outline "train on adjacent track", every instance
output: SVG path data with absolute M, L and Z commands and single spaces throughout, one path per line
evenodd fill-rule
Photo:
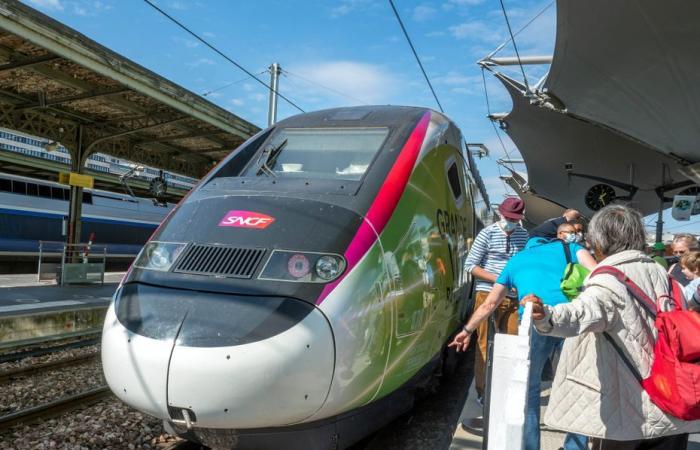
M 4 173 L 0 173 L 0 261 L 17 262 L 18 258 L 33 260 L 39 255 L 39 241 L 60 242 L 65 241 L 69 194 L 68 186 L 53 182 Z M 87 242 L 92 235 L 95 244 L 105 245 L 109 255 L 134 258 L 174 204 L 154 203 L 152 199 L 134 197 L 129 195 L 95 189 L 85 189 L 83 194 L 81 242 Z
M 417 391 L 441 372 L 447 358 L 446 343 L 459 328 L 470 288 L 469 276 L 463 272 L 464 260 L 480 222 L 474 206 L 480 195 L 470 171 L 469 156 L 460 131 L 444 114 L 422 108 L 383 106 L 333 109 L 293 116 L 257 134 L 225 158 L 169 215 L 145 246 L 115 294 L 105 321 L 102 340 L 102 359 L 106 380 L 117 397 L 140 411 L 161 418 L 170 432 L 218 448 L 338 449 L 348 447 L 411 408 Z

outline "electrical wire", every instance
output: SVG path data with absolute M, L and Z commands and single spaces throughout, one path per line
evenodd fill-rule
M 361 103 L 363 105 L 367 105 L 371 103 L 365 101 L 346 94 L 340 91 L 317 82 L 304 77 L 298 74 L 296 74 L 282 68 L 282 73 L 288 75 L 298 78 L 310 84 L 315 85 L 319 87 L 351 100 Z
M 398 22 L 409 45 L 417 62 L 424 77 L 441 112 L 444 113 L 444 111 L 435 91 L 426 72 L 418 55 L 412 42 L 396 8 L 394 4 L 393 0 L 389 0 L 390 5 Z
M 246 69 L 241 65 L 208 42 L 179 21 L 156 5 L 150 0 L 143 0 L 153 8 L 203 44 L 228 61 L 269 90 L 273 92 L 292 106 L 304 114 L 305 111 L 295 103 L 285 96 L 281 94 L 266 83 L 258 78 L 257 76 Z
M 246 77 L 226 84 L 214 89 L 209 90 L 201 94 L 203 97 L 207 97 L 207 96 L 224 89 L 236 84 L 247 80 L 251 78 L 252 77 L 248 76 Z M 263 71 L 255 75 L 261 75 L 267 72 L 268 71 Z
M 503 0 L 500 0 L 500 3 L 503 13 L 511 39 L 516 55 L 524 80 L 525 87 L 527 92 L 530 91 L 527 79 L 524 70 L 516 43 L 514 35 L 512 31 Z
M 556 2 L 552 1 L 542 9 L 530 20 L 517 31 L 513 34 L 513 38 L 519 34 L 523 31 L 528 27 L 538 18 L 552 6 Z M 507 40 L 497 47 L 496 49 L 483 59 L 488 59 L 494 56 L 499 52 L 510 42 L 511 42 L 512 38 Z

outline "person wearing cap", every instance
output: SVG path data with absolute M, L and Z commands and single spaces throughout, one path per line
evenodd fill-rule
M 480 307 L 491 290 L 496 279 L 510 258 L 524 248 L 529 236 L 527 232 L 520 224 L 525 207 L 524 202 L 519 198 L 510 197 L 506 199 L 499 205 L 498 210 L 501 220 L 487 227 L 480 231 L 470 249 L 465 265 L 465 270 L 472 274 L 476 282 L 475 288 L 476 292 L 474 307 L 475 311 Z M 487 325 L 485 321 L 476 331 L 478 339 L 475 355 L 475 387 L 479 403 L 483 404 L 485 377 L 487 338 Z M 510 334 L 517 334 L 518 319 L 517 314 L 518 306 L 514 292 L 508 294 L 510 300 L 501 303 L 496 312 L 497 331 Z
M 501 307 L 508 292 L 515 288 L 520 298 L 530 295 L 534 295 L 545 300 L 546 304 L 552 306 L 569 302 L 561 289 L 561 279 L 567 265 L 567 255 L 564 247 L 568 247 L 571 262 L 580 264 L 592 271 L 596 263 L 589 251 L 576 242 L 576 230 L 573 224 L 567 222 L 559 225 L 555 241 L 529 239 L 525 249 L 510 259 L 500 273 L 491 290 L 480 306 L 472 315 L 462 330 L 448 346 L 464 352 L 468 347 L 471 335 L 486 322 L 486 318 Z M 527 404 L 523 442 L 525 450 L 540 450 L 540 432 L 539 428 L 541 383 L 543 369 L 555 351 L 561 348 L 564 342 L 563 338 L 540 335 L 533 331 L 530 340 L 530 370 L 528 380 Z M 564 450 L 588 450 L 587 437 L 570 433 L 565 439 Z

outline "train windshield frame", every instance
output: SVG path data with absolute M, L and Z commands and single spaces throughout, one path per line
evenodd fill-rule
M 346 128 L 280 128 L 274 131 L 238 176 L 247 178 L 262 177 L 320 179 L 343 181 L 361 181 L 371 166 L 390 133 L 390 127 L 348 127 Z

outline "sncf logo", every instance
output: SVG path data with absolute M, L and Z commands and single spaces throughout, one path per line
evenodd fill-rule
M 263 229 L 267 227 L 276 220 L 274 218 L 257 212 L 233 210 L 228 212 L 224 218 L 220 221 L 219 226 L 239 227 L 246 228 Z

